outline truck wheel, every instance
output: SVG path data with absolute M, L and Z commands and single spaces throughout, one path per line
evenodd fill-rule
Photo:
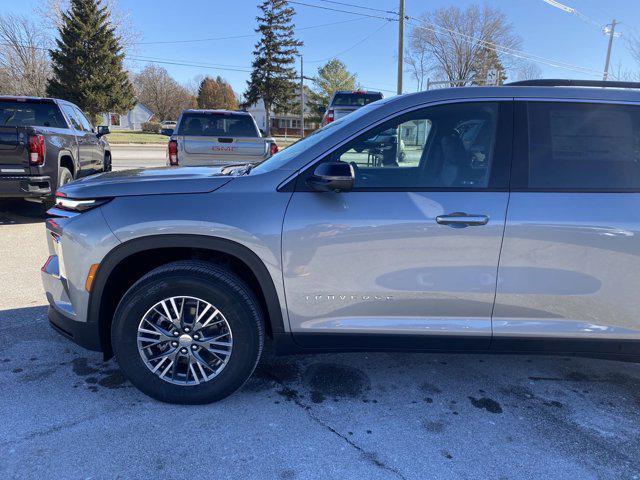
M 264 326 L 261 309 L 251 289 L 238 277 L 226 269 L 206 262 L 189 260 L 173 262 L 157 268 L 142 277 L 125 293 L 116 310 L 113 321 L 111 339 L 116 360 L 127 378 L 144 393 L 160 401 L 181 404 L 203 404 L 223 399 L 241 387 L 254 371 L 262 351 L 264 340 Z
M 72 181 L 73 180 L 73 176 L 70 170 L 65 167 L 59 167 L 58 172 L 58 188 Z
M 68 168 L 60 166 L 58 170 L 58 175 L 57 186 L 56 190 L 66 184 L 74 180 L 72 173 Z M 55 206 L 55 198 L 54 196 L 55 192 L 52 192 L 51 196 L 45 198 L 41 200 L 43 205 L 48 209 Z

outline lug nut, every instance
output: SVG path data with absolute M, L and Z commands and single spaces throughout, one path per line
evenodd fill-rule
M 174 336 L 179 336 L 179 333 L 176 329 L 173 333 Z
M 188 351 L 186 348 L 182 348 L 181 351 L 181 353 L 185 354 L 189 352 Z
M 199 340 L 200 339 L 200 335 L 198 334 L 196 334 L 192 337 L 196 340 Z
M 174 342 L 176 341 L 172 342 L 171 341 L 171 345 L 172 347 L 176 347 L 178 346 L 178 342 Z
M 191 346 L 192 350 L 197 350 L 198 346 L 194 344 L 194 345 Z
M 184 330 L 184 331 L 188 333 L 190 330 L 190 328 L 189 327 L 185 327 Z

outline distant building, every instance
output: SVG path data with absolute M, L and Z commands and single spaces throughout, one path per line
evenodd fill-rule
M 291 113 L 277 114 L 272 111 L 270 114 L 270 134 L 274 136 L 299 136 L 300 132 L 300 111 Z M 246 109 L 254 117 L 259 129 L 266 132 L 266 112 L 263 101 L 262 100 Z M 309 120 L 305 117 L 305 135 L 309 134 L 319 128 L 318 123 Z M 310 107 L 310 103 L 305 97 L 305 116 L 318 115 Z M 299 105 L 299 96 L 297 102 Z
M 151 120 L 154 114 L 147 107 L 140 103 L 137 103 L 133 108 L 124 114 L 114 113 L 102 113 L 103 122 L 102 125 L 108 125 L 111 130 L 133 130 L 138 131 L 142 129 L 142 124 Z

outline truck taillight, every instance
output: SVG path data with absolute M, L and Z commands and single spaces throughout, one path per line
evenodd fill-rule
M 45 142 L 44 135 L 39 134 L 29 136 L 28 141 L 30 160 L 30 164 L 33 165 L 40 166 L 44 164 L 45 160 Z
M 176 140 L 170 140 L 168 144 L 168 149 L 169 161 L 170 165 L 175 166 L 179 165 L 178 156 L 178 144 Z
M 270 154 L 273 155 L 279 152 L 279 148 L 275 142 L 271 142 L 273 143 L 270 143 Z
M 334 121 L 334 111 L 330 109 L 327 112 L 325 115 L 324 122 L 325 125 Z

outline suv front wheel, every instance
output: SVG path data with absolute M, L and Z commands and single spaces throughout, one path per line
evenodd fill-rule
M 137 281 L 125 294 L 117 307 L 112 328 L 112 344 L 117 362 L 127 378 L 139 389 L 153 398 L 170 403 L 199 404 L 214 402 L 231 394 L 242 386 L 252 373 L 260 357 L 264 340 L 264 326 L 261 309 L 251 289 L 233 273 L 217 265 L 198 261 L 178 261 L 156 268 Z

